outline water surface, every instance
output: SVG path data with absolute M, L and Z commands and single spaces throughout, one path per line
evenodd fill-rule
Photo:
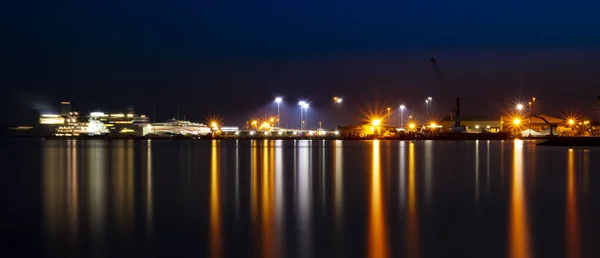
M 535 142 L 511 141 L 302 141 L 152 141 L 2 140 L 3 218 L 4 252 L 11 256 L 80 257 L 453 257 L 596 257 L 600 256 L 599 190 L 600 148 L 536 147 Z

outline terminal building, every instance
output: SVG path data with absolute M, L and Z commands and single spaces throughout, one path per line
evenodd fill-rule
M 501 116 L 467 116 L 465 117 L 461 117 L 460 122 L 461 126 L 465 126 L 468 133 L 485 133 L 483 132 L 495 133 L 499 132 L 503 130 L 503 121 Z M 444 129 L 450 129 L 454 127 L 455 121 L 449 116 L 443 118 L 440 124 Z

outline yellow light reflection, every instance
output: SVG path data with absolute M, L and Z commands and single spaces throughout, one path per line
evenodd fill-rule
M 334 211 L 336 238 L 336 252 L 340 257 L 344 257 L 343 238 L 343 209 L 344 205 L 343 192 L 343 149 L 343 140 L 335 140 L 334 143 L 334 147 L 333 149 L 334 153 L 333 157 L 334 159 L 333 163 L 334 169 Z
M 381 179 L 380 156 L 380 142 L 377 140 L 373 141 L 372 157 L 371 188 L 371 197 L 369 213 L 368 253 L 368 257 L 388 257 L 387 234 L 386 230 L 387 228 L 384 207 L 382 198 Z
M 107 188 L 106 179 L 106 165 L 108 161 L 105 156 L 107 151 L 106 142 L 102 141 L 90 141 L 89 155 L 87 159 L 88 169 L 88 173 L 87 177 L 88 181 L 87 187 L 88 193 L 88 205 L 89 227 L 91 233 L 90 246 L 90 253 L 101 254 L 104 249 L 104 244 L 106 225 L 106 212 L 107 214 L 106 203 Z
M 565 208 L 566 218 L 565 235 L 566 239 L 566 257 L 575 258 L 581 257 L 580 238 L 580 232 L 577 200 L 576 191 L 575 165 L 574 162 L 574 150 L 569 148 L 568 155 L 567 187 L 567 195 Z
M 79 217 L 79 208 L 78 206 L 79 202 L 78 179 L 77 140 L 69 140 L 68 142 L 69 150 L 68 156 L 67 183 L 67 199 L 68 215 L 69 227 L 68 227 L 71 239 L 73 242 L 77 237 L 78 233 Z
M 218 147 L 217 140 L 212 140 L 211 163 L 210 200 L 210 246 L 209 244 L 210 252 L 210 257 L 217 258 L 222 257 L 221 242 L 221 217 L 220 196 L 220 192 L 219 157 Z
M 509 253 L 511 258 L 522 258 L 531 256 L 531 248 L 530 243 L 528 215 L 527 206 L 525 195 L 525 188 L 523 178 L 523 140 L 514 140 L 513 165 L 513 171 L 510 202 L 509 237 Z
M 146 198 L 146 223 L 148 234 L 151 235 L 153 231 L 153 185 L 152 154 L 152 145 L 151 140 L 147 140 L 146 171 L 146 194 L 145 192 Z
M 255 140 L 251 140 L 251 217 L 252 225 L 255 226 L 258 216 L 257 201 L 258 203 L 257 182 L 257 162 L 258 164 L 257 155 L 257 149 Z
M 407 245 L 408 257 L 419 257 L 419 231 L 418 229 L 419 225 L 416 194 L 415 163 L 414 143 L 412 141 L 409 145 L 408 170 L 408 202 L 407 200 L 408 211 L 407 209 L 408 214 L 406 222 L 407 222 L 408 237 Z
M 271 173 L 272 171 L 272 165 L 269 161 L 272 154 L 270 151 L 268 140 L 264 140 L 262 156 L 263 156 L 262 169 L 262 177 L 261 181 L 262 185 L 261 198 L 261 230 L 262 240 L 261 257 L 274 257 L 273 242 L 274 238 L 273 215 L 273 182 Z
M 43 141 L 43 156 L 44 160 L 43 165 L 43 179 L 42 183 L 43 191 L 43 196 L 45 237 L 48 241 L 48 252 L 52 253 L 52 251 L 58 250 L 60 242 L 59 239 L 63 238 L 62 234 L 66 225 L 64 220 L 65 216 L 66 206 L 65 200 L 66 196 L 66 178 L 65 154 L 64 147 L 59 145 L 63 142 L 51 141 Z

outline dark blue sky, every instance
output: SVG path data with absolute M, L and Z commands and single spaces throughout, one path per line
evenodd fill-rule
M 285 94 L 291 101 L 303 97 L 313 100 L 315 111 L 327 112 L 332 95 L 344 95 L 347 99 L 346 107 L 352 110 L 377 102 L 383 107 L 400 103 L 419 108 L 425 96 L 432 93 L 439 102 L 439 113 L 447 111 L 455 95 L 463 98 L 464 113 L 476 115 L 498 114 L 508 101 L 518 96 L 536 96 L 544 113 L 555 115 L 575 110 L 592 115 L 596 96 L 600 94 L 600 66 L 596 61 L 600 55 L 600 4 L 596 1 L 564 1 L 560 3 L 540 1 L 401 1 L 382 3 L 349 0 L 336 3 L 320 3 L 326 1 L 163 1 L 15 1 L 1 5 L 2 59 L 3 110 L 18 111 L 7 116 L 16 123 L 35 121 L 36 111 L 61 100 L 71 100 L 83 111 L 98 108 L 112 110 L 132 105 L 149 114 L 154 103 L 157 107 L 157 117 L 162 120 L 174 115 L 177 103 L 193 119 L 203 119 L 208 113 L 218 113 L 234 123 L 258 113 L 267 106 L 274 94 Z M 428 59 L 435 55 L 445 76 L 448 90 L 441 91 Z

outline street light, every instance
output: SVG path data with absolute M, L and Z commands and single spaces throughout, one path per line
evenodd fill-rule
M 522 111 L 524 107 L 523 104 L 519 104 L 521 103 L 517 104 L 516 108 L 517 108 L 518 111 Z
M 303 122 L 304 124 L 303 115 L 303 109 L 306 104 L 306 102 L 304 101 L 299 101 L 298 105 L 300 106 L 301 120 L 301 126 L 300 128 L 302 131 L 303 127 Z
M 432 106 L 432 97 L 428 97 L 429 110 L 430 114 L 431 112 L 432 107 L 431 109 Z
M 429 114 L 429 99 L 427 99 L 425 100 L 426 106 L 426 112 L 428 116 Z
M 276 96 L 275 101 L 277 104 L 277 123 L 278 121 L 277 126 L 279 130 L 280 124 L 280 103 L 282 102 L 282 98 L 281 97 L 277 97 Z
M 389 107 L 387 107 L 387 118 L 389 121 L 390 117 L 390 112 L 391 108 Z
M 304 101 L 300 101 L 299 104 L 301 107 L 301 118 L 302 122 L 301 125 L 301 129 L 303 128 L 304 120 L 302 120 L 302 112 L 304 108 L 305 116 L 308 117 L 308 112 L 309 104 Z M 308 126 L 307 120 L 306 122 L 306 126 Z
M 405 107 L 404 105 L 400 105 L 400 108 L 399 106 L 401 113 L 401 127 L 399 128 L 403 128 L 403 112 L 405 108 Z
M 335 106 L 336 104 L 337 114 L 338 112 L 337 118 L 339 124 L 339 116 L 340 118 L 339 111 L 340 113 L 339 109 L 341 102 L 342 104 L 343 99 L 340 97 L 335 96 L 333 99 L 334 101 Z

